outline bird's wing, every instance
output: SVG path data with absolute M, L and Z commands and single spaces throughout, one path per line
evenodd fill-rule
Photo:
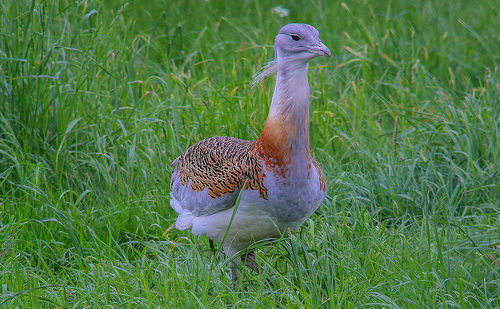
M 259 191 L 261 197 L 267 200 L 267 190 L 263 184 L 264 174 L 262 166 L 254 150 L 256 141 L 248 141 L 230 137 L 217 136 L 200 141 L 192 146 L 172 163 L 175 167 L 171 180 L 171 195 L 175 202 L 177 212 L 188 212 L 195 216 L 210 215 L 229 208 L 233 207 L 239 193 L 245 183 L 247 188 Z
M 320 190 L 326 192 L 327 192 L 327 182 L 322 169 L 321 165 L 311 156 L 311 158 L 312 162 L 318 173 L 318 174 L 320 181 Z

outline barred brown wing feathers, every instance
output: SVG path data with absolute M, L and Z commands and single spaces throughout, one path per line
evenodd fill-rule
M 185 153 L 175 160 L 177 174 L 182 186 L 190 186 L 193 191 L 202 191 L 208 188 L 208 195 L 213 199 L 219 198 L 225 195 L 231 194 L 241 189 L 246 180 L 248 188 L 259 191 L 261 197 L 267 200 L 267 190 L 263 184 L 264 173 L 262 166 L 257 157 L 254 150 L 255 145 L 255 141 L 248 141 L 230 137 L 217 136 L 200 141 L 189 148 Z

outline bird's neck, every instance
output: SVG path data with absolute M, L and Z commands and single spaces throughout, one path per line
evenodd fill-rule
M 288 63 L 279 67 L 277 74 L 275 88 L 269 113 L 262 132 L 256 144 L 258 153 L 263 159 L 269 169 L 273 169 L 284 177 L 286 172 L 300 171 L 307 168 L 310 163 L 309 132 L 309 108 L 310 92 L 308 80 L 308 66 L 307 62 L 298 62 Z

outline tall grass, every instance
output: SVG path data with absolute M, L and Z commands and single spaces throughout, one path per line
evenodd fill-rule
M 449 307 L 494 308 L 500 306 L 499 167 L 499 22 L 494 1 L 361 1 L 357 2 L 205 1 L 43 1 L 13 0 L 0 3 L 0 304 L 7 307 L 221 307 Z M 224 256 L 211 256 L 205 240 L 174 229 L 175 216 L 169 205 L 170 162 L 193 142 L 214 135 L 229 135 L 254 140 L 262 129 L 272 93 L 272 81 L 250 88 L 251 75 L 271 57 L 274 34 L 283 24 L 296 21 L 314 24 L 335 56 L 330 60 L 315 60 L 310 68 L 312 97 L 311 138 L 314 153 L 323 166 L 329 185 L 329 198 L 297 234 L 257 245 L 257 262 L 264 267 L 262 276 L 242 270 L 248 289 L 233 288 Z M 290 10 L 288 17 L 279 17 L 271 8 L 280 5 Z

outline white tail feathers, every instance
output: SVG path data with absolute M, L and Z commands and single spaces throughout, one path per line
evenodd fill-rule
M 179 230 L 185 230 L 191 227 L 192 225 L 193 220 L 195 217 L 192 213 L 182 208 L 178 200 L 174 198 L 171 193 L 170 206 L 178 213 L 178 217 L 176 221 L 176 228 Z
M 192 227 L 192 223 L 194 218 L 196 217 L 190 213 L 188 214 L 179 214 L 179 215 L 176 221 L 176 228 L 179 230 L 185 230 Z

